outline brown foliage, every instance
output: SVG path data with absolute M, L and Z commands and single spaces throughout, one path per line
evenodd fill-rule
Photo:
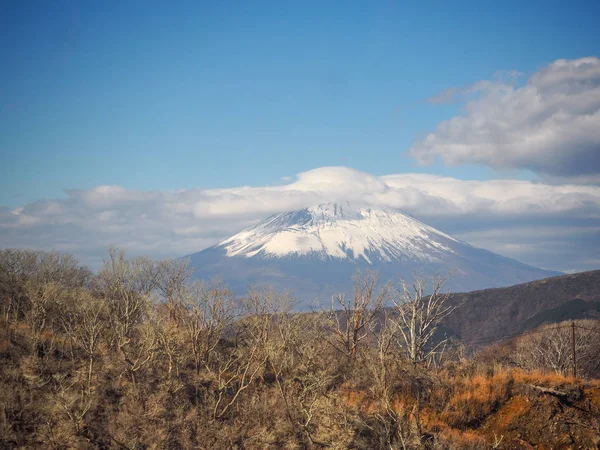
M 12 284 L 0 319 L 0 448 L 100 449 L 278 449 L 333 448 L 337 449 L 486 448 L 517 448 L 524 445 L 543 446 L 553 439 L 566 446 L 568 440 L 590 447 L 600 440 L 600 384 L 535 370 L 523 371 L 509 366 L 515 357 L 512 348 L 497 350 L 468 361 L 462 351 L 448 352 L 435 369 L 418 364 L 433 346 L 418 347 L 415 359 L 400 334 L 407 329 L 387 317 L 374 322 L 382 300 L 375 293 L 375 278 L 355 279 L 357 296 L 347 306 L 345 323 L 328 313 L 294 314 L 292 297 L 267 289 L 254 289 L 240 302 L 222 284 L 187 284 L 185 265 L 139 259 L 129 260 L 115 249 L 97 276 L 91 281 L 67 259 L 29 254 L 5 253 L 2 265 Z

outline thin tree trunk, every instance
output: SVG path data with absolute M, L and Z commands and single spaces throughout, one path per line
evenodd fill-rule
M 91 390 L 92 375 L 93 367 L 93 356 L 90 356 L 89 360 L 88 369 L 88 391 Z

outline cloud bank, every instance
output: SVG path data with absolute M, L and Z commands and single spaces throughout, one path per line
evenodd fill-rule
M 301 208 L 321 202 L 344 199 L 353 202 L 397 208 L 466 241 L 537 266 L 558 270 L 582 270 L 600 267 L 596 254 L 600 246 L 600 187 L 571 184 L 561 185 L 515 180 L 467 181 L 427 174 L 398 174 L 375 176 L 345 167 L 324 167 L 298 174 L 294 179 L 280 186 L 248 187 L 203 190 L 199 189 L 172 191 L 136 191 L 117 186 L 101 186 L 87 190 L 66 190 L 66 198 L 37 201 L 16 209 L 0 208 L 0 247 L 27 247 L 71 252 L 93 268 L 99 265 L 109 245 L 125 247 L 133 254 L 145 254 L 157 257 L 173 257 L 193 253 L 213 244 L 273 213 Z
M 423 163 L 430 163 L 437 158 L 450 165 L 476 163 L 498 168 L 528 169 L 548 179 L 564 180 L 568 178 L 578 182 L 600 182 L 600 58 L 590 57 L 573 60 L 558 60 L 536 72 L 520 87 L 516 86 L 517 75 L 510 73 L 506 76 L 500 76 L 494 81 L 481 81 L 464 88 L 451 88 L 426 100 L 432 104 L 447 103 L 458 96 L 470 98 L 465 104 L 463 114 L 452 118 L 439 124 L 436 129 L 414 144 L 409 153 Z

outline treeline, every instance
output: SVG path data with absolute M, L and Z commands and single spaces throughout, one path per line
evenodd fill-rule
M 428 285 L 419 279 L 415 284 L 379 287 L 372 273 L 354 278 L 354 296 L 336 295 L 330 309 L 308 314 L 294 313 L 294 298 L 267 288 L 251 288 L 243 299 L 236 298 L 223 284 L 192 282 L 185 261 L 155 261 L 144 258 L 127 259 L 122 251 L 114 250 L 96 275 L 67 255 L 20 250 L 1 250 L 0 263 L 0 448 L 162 449 L 339 448 L 371 449 L 444 448 L 501 448 L 501 442 L 467 433 L 510 397 L 516 380 L 509 367 L 569 374 L 569 341 L 561 328 L 523 337 L 511 346 L 498 347 L 468 358 L 460 342 L 446 338 L 440 331 L 440 322 L 453 311 L 443 291 L 443 279 Z M 598 376 L 600 356 L 600 326 L 590 320 L 580 326 L 590 330 L 578 343 L 580 376 Z M 489 386 L 482 395 L 479 385 L 466 382 L 483 376 Z M 590 418 L 588 427 L 600 426 Z M 521 381 L 534 379 L 520 374 Z

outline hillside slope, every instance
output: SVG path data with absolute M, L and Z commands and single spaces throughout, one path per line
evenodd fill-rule
M 586 318 L 600 318 L 600 270 L 558 276 L 503 288 L 488 289 L 464 293 L 452 294 L 449 300 L 453 305 L 461 305 L 444 322 L 445 327 L 468 343 L 482 345 L 534 328 L 544 323 L 552 323 L 564 320 Z

